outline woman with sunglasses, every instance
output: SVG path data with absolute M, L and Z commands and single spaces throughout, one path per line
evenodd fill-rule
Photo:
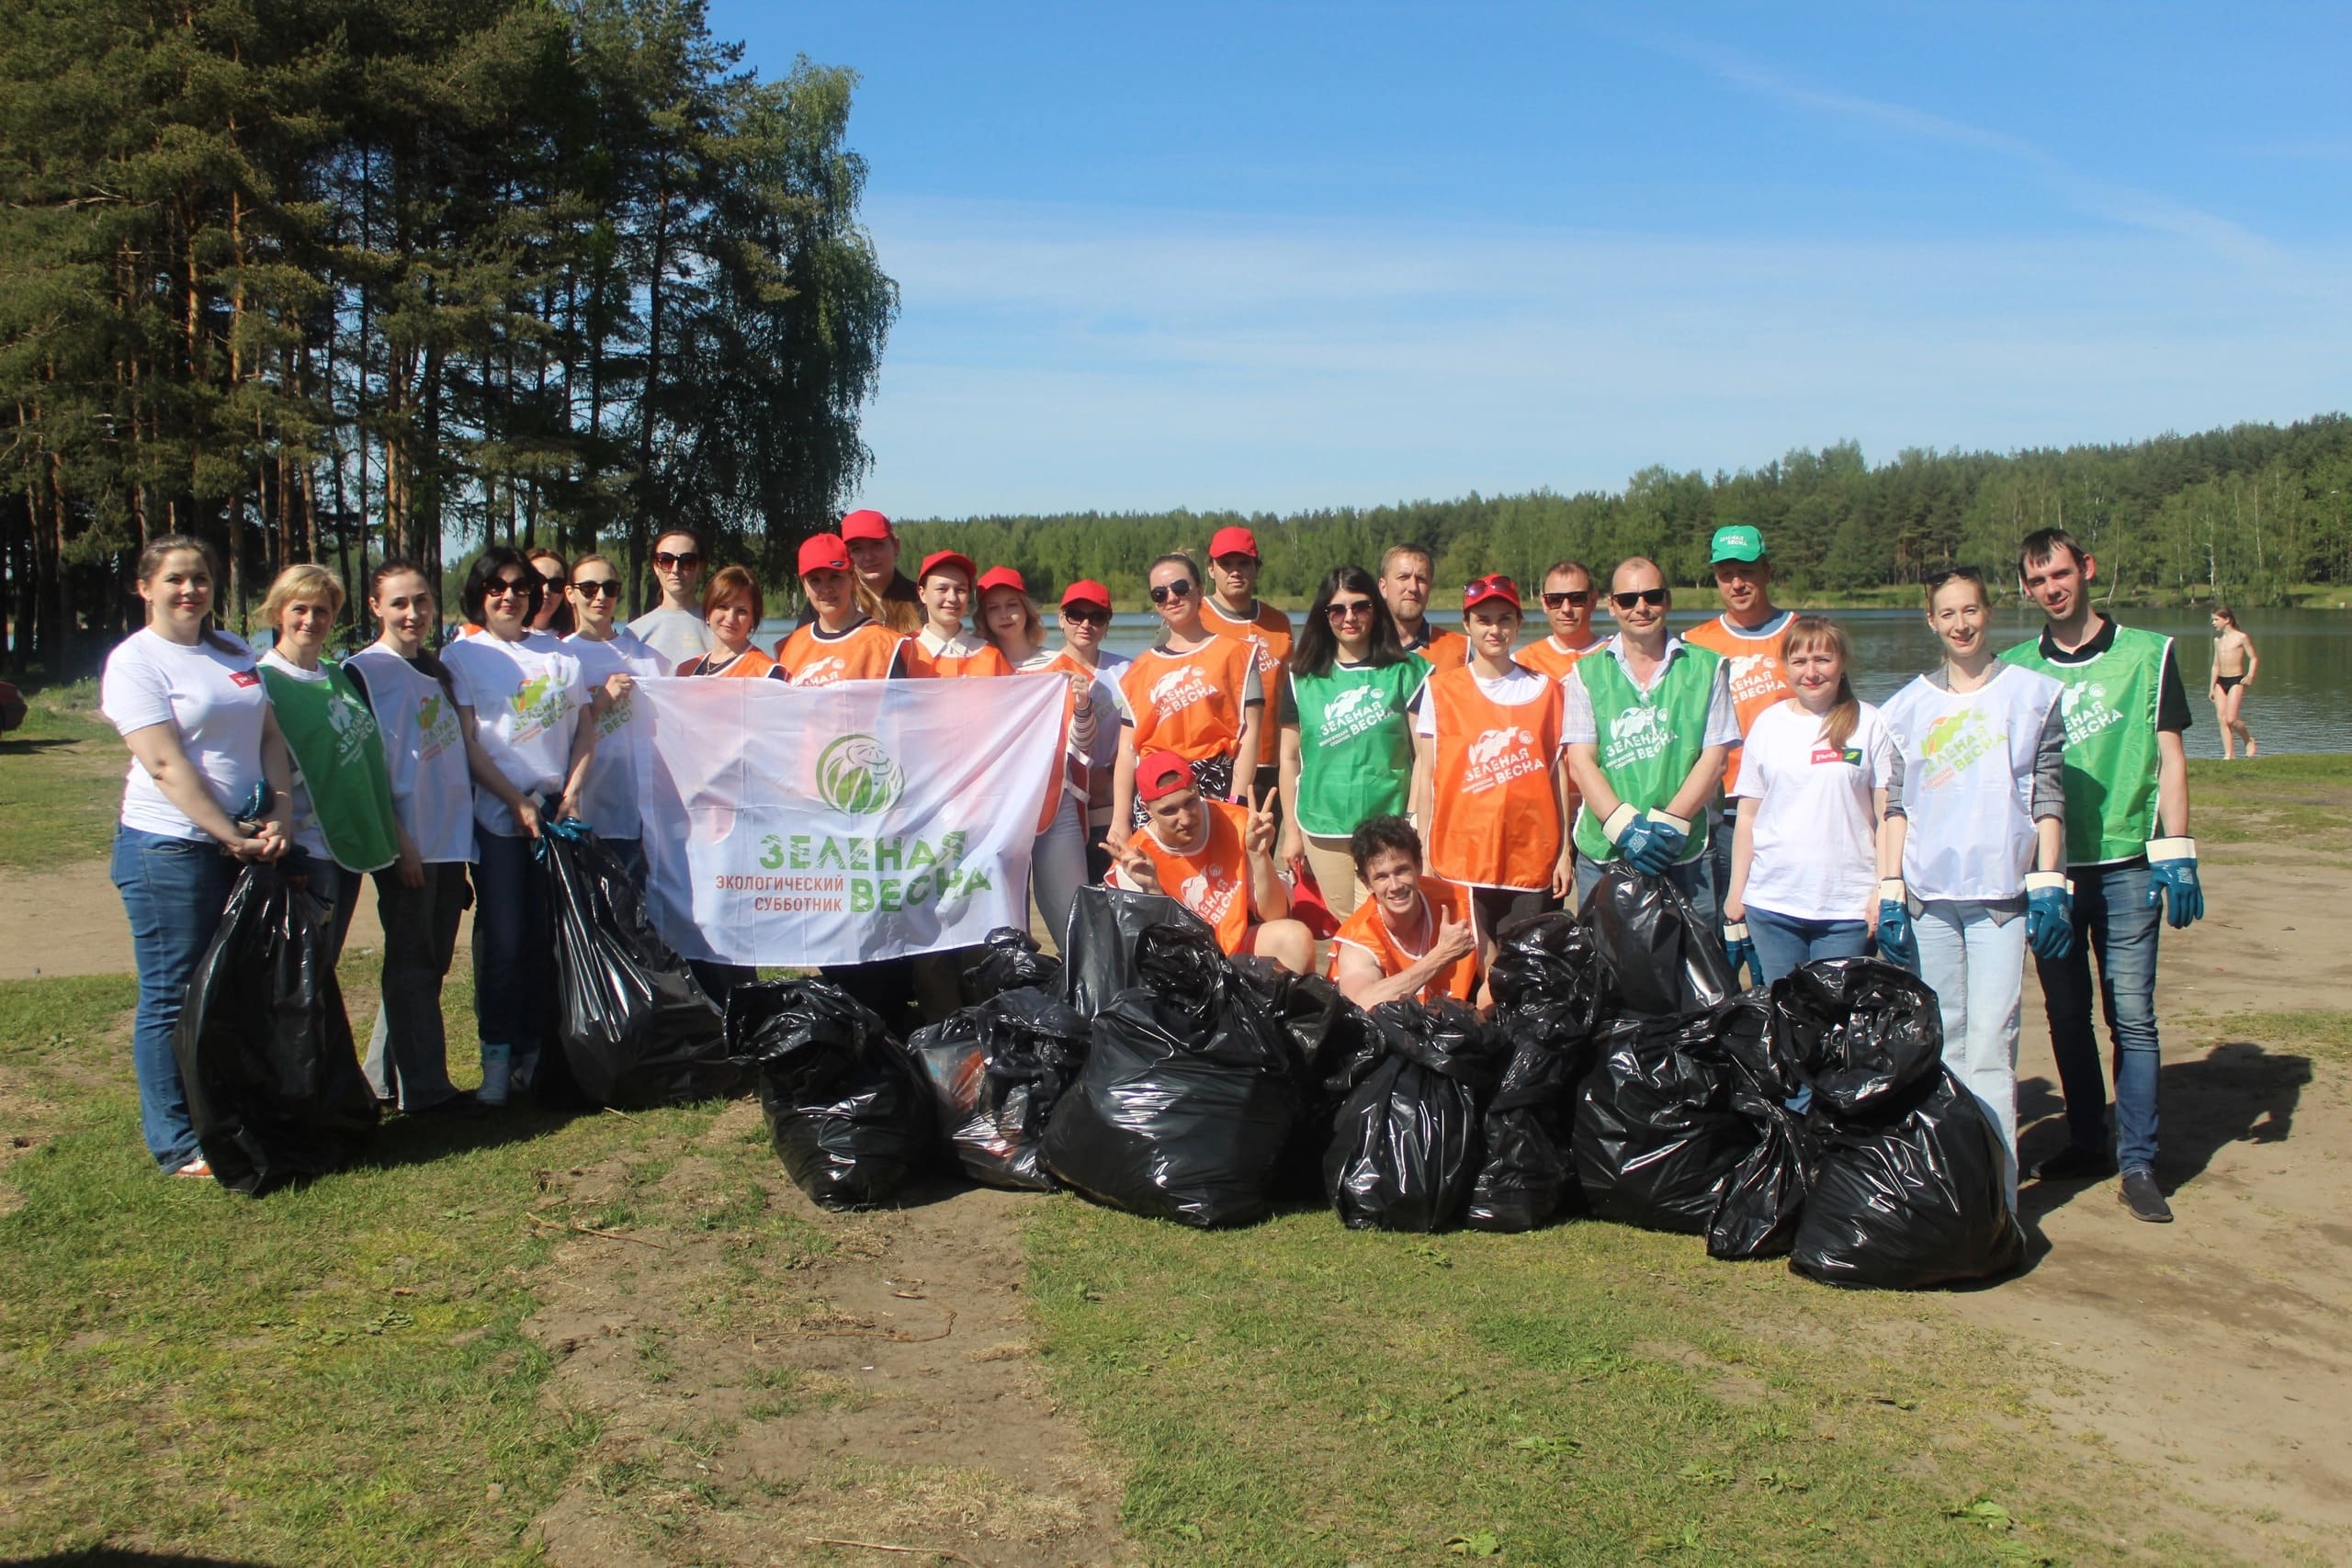
M 743 567 L 729 565 L 713 575 L 703 594 L 703 611 L 711 643 L 708 652 L 687 660 L 676 669 L 680 677 L 762 678 L 770 676 L 776 665 L 751 641 L 763 615 L 763 596 L 756 579 Z
M 797 560 L 800 582 L 814 615 L 777 644 L 775 678 L 797 685 L 823 686 L 852 680 L 899 678 L 907 673 L 910 638 L 869 615 L 862 606 L 852 555 L 841 536 L 824 533 L 802 541 Z
M 602 699 L 597 718 L 599 739 L 580 804 L 580 814 L 616 853 L 641 888 L 647 873 L 636 784 L 636 763 L 644 727 L 635 723 L 634 681 L 670 673 L 661 655 L 616 618 L 622 581 L 619 571 L 605 557 L 591 553 L 573 566 L 570 589 L 577 629 L 564 644 L 580 661 L 585 680 Z
M 1107 841 L 1115 852 L 1145 819 L 1144 804 L 1135 791 L 1135 771 L 1139 757 L 1164 749 L 1184 758 L 1204 799 L 1242 803 L 1261 757 L 1262 674 L 1276 665 L 1255 638 L 1224 637 L 1210 630 L 1201 618 L 1201 570 L 1186 553 L 1163 554 L 1148 569 L 1149 596 L 1165 631 L 1160 644 L 1134 658 L 1119 679 L 1126 700 L 1113 788 L 1114 817 Z
M 462 607 L 484 632 L 452 643 L 441 656 L 458 688 L 460 720 L 479 740 L 474 797 L 477 904 L 473 930 L 476 1014 L 481 1041 L 483 1104 L 503 1105 L 512 1089 L 528 1087 L 537 1061 L 547 994 L 552 983 L 552 936 L 547 881 L 531 855 L 543 812 L 560 820 L 574 812 L 596 744 L 595 713 L 580 660 L 555 638 L 529 629 L 547 588 L 544 579 L 518 549 L 494 546 L 477 558 L 464 586 Z
M 1462 604 L 1470 658 L 1464 664 L 1437 666 L 1415 711 L 1416 761 L 1411 796 L 1419 821 L 1429 824 L 1429 873 L 1468 890 L 1475 931 L 1484 951 L 1501 924 L 1521 916 L 1557 908 L 1572 885 L 1561 752 L 1562 686 L 1517 662 L 1512 652 L 1523 619 L 1516 583 L 1507 576 L 1488 575 L 1466 584 Z
M 699 534 L 690 529 L 673 527 L 662 532 L 654 541 L 652 557 L 653 577 L 662 596 L 658 604 L 631 620 L 628 628 L 662 658 L 665 670 L 673 670 L 711 650 L 712 641 L 697 590 L 705 557 Z
M 1276 858 L 1286 867 L 1305 859 L 1332 915 L 1343 919 L 1354 911 L 1362 896 L 1351 839 L 1357 826 L 1374 817 L 1401 816 L 1408 807 L 1414 756 L 1410 710 L 1431 670 L 1428 663 L 1405 653 L 1374 575 L 1359 566 L 1346 564 L 1326 574 L 1297 637 L 1279 705 L 1281 797 L 1291 804 Z
M 571 570 L 562 557 L 552 549 L 533 547 L 526 551 L 526 558 L 542 578 L 544 587 L 541 605 L 533 617 L 530 629 L 559 638 L 568 637 L 574 629 L 573 615 L 566 591 Z

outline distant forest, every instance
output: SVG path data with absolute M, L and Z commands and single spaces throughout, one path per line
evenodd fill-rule
M 1351 561 L 1374 569 L 1387 545 L 1416 540 L 1434 551 L 1438 583 L 1455 586 L 1487 571 L 1507 571 L 1529 586 L 1551 561 L 1576 557 L 1600 570 L 1631 554 L 1655 556 L 1673 582 L 1708 581 L 1707 540 L 1718 525 L 1749 523 L 1764 532 L 1780 581 L 1792 593 L 1848 594 L 1909 584 L 1953 564 L 1974 564 L 2004 581 L 2019 537 L 2037 527 L 2064 525 L 2098 555 L 2103 591 L 2121 599 L 2278 604 L 2300 584 L 2352 582 L 2352 417 L 2333 413 L 2283 427 L 2250 423 L 2193 435 L 1999 455 L 1910 449 L 1874 468 L 1854 443 L 1793 453 L 1758 468 L 1708 475 L 1647 468 L 1617 493 L 1550 491 L 1295 513 L 1096 513 L 902 524 L 909 558 L 951 544 L 983 563 L 1017 567 L 1040 594 L 1080 576 L 1102 579 L 1124 604 L 1140 601 L 1149 560 L 1174 547 L 1201 552 L 1214 529 L 1238 523 L 1256 529 L 1265 563 L 1260 591 L 1274 598 L 1308 597 L 1329 568 Z

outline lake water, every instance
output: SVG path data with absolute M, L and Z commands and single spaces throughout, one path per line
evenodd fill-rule
M 2264 750 L 2284 752 L 2352 752 L 2352 612 L 2311 610 L 2244 611 L 2241 619 L 2262 658 L 2257 681 L 2245 703 L 2245 715 Z M 1918 612 L 1867 608 L 1835 613 L 1856 646 L 1856 689 L 1865 700 L 1883 701 L 1937 660 L 1937 644 Z M 2193 722 L 2185 740 L 2189 756 L 2219 758 L 2219 728 L 2205 694 L 2212 657 L 2209 616 L 2196 610 L 2145 610 L 2118 616 L 2123 623 L 2177 637 L 2180 671 L 2191 701 Z M 1130 655 L 1157 640 L 1159 622 L 1148 615 L 1123 612 L 1114 621 L 1105 647 Z M 2006 647 L 2040 630 L 2040 615 L 2013 606 L 1998 616 L 1996 646 Z M 760 645 L 766 648 L 790 630 L 789 622 L 771 621 L 761 629 Z M 1677 613 L 1670 623 L 1679 630 L 1704 617 Z

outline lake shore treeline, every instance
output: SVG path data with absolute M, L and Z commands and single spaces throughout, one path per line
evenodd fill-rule
M 1727 474 L 1645 468 L 1617 492 L 1538 492 L 1290 513 L 1093 513 L 903 522 L 909 557 L 951 545 L 982 561 L 1016 566 L 1040 592 L 1081 576 L 1103 581 L 1123 604 L 1139 602 L 1150 558 L 1180 545 L 1198 552 L 1216 527 L 1239 524 L 1256 530 L 1264 561 L 1261 594 L 1303 603 L 1329 567 L 1351 561 L 1373 567 L 1389 544 L 1417 540 L 1435 552 L 1439 584 L 1456 584 L 1494 570 L 1531 582 L 1550 562 L 1569 556 L 1600 567 L 1634 554 L 1657 558 L 1672 582 L 1708 582 L 1707 543 L 1716 526 L 1748 523 L 1765 533 L 1783 596 L 1829 603 L 1911 602 L 1910 586 L 1952 564 L 1978 564 L 2000 582 L 2020 538 L 2035 527 L 2064 525 L 2087 542 L 2099 560 L 2102 592 L 2123 603 L 2289 604 L 2312 585 L 2352 584 L 2352 417 L 2335 412 L 2282 427 L 2257 423 L 2133 443 L 1991 454 L 1911 449 L 1874 467 L 1850 441 Z

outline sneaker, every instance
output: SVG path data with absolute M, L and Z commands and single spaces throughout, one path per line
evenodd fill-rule
M 2174 1216 L 2151 1171 L 2142 1168 L 2123 1173 L 2118 1196 L 2136 1219 L 2151 1223 L 2172 1223 Z
M 173 1173 L 175 1177 L 203 1180 L 212 1179 L 214 1173 L 206 1157 L 198 1156 L 175 1169 Z
M 458 1090 L 447 1099 L 425 1106 L 409 1109 L 404 1114 L 413 1116 L 466 1119 L 477 1118 L 486 1114 L 489 1108 L 470 1091 Z
M 2115 1168 L 2111 1157 L 2105 1152 L 2070 1144 L 2064 1150 L 2036 1166 L 2032 1174 L 2036 1180 L 2061 1181 L 2101 1179 L 2114 1173 Z
M 513 1053 L 510 1045 L 485 1043 L 481 1046 L 482 1082 L 477 1095 L 480 1104 L 491 1107 L 503 1107 L 508 1099 L 513 1063 Z

